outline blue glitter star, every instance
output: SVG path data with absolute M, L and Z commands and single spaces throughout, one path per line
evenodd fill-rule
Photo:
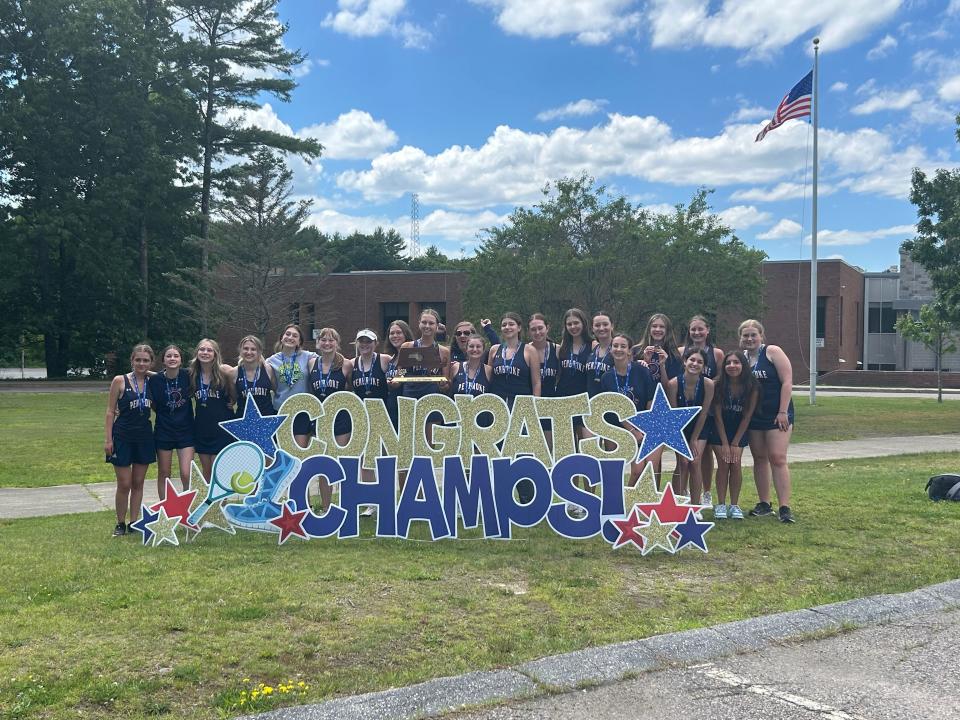
M 700 410 L 700 407 L 684 408 L 671 408 L 662 385 L 658 383 L 652 407 L 627 420 L 645 434 L 636 459 L 639 461 L 662 446 L 666 446 L 690 460 L 694 459 L 682 429 L 691 422 Z
M 152 523 L 159 517 L 159 513 L 151 512 L 148 506 L 143 505 L 141 509 L 141 514 L 139 519 L 128 526 L 130 529 L 138 531 L 142 534 L 143 545 L 150 545 L 153 538 L 154 533 L 151 529 L 147 527 L 148 523 Z
M 677 525 L 675 530 L 680 536 L 675 549 L 679 550 L 687 545 L 694 545 L 700 548 L 704 553 L 708 552 L 704 536 L 708 531 L 714 527 L 714 523 L 698 521 L 694 513 L 693 509 L 690 509 L 684 522 Z
M 243 418 L 219 422 L 222 428 L 239 440 L 252 442 L 263 450 L 264 454 L 271 458 L 275 457 L 277 450 L 273 437 L 279 427 L 288 416 L 284 415 L 262 416 L 252 396 L 248 394 L 244 411 Z

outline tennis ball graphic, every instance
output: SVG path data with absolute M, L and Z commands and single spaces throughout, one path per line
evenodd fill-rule
M 231 489 L 235 492 L 242 495 L 247 495 L 253 490 L 255 483 L 255 478 L 249 472 L 243 471 L 238 471 L 231 476 Z

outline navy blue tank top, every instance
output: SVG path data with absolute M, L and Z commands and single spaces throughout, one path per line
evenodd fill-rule
M 156 434 L 161 437 L 192 433 L 193 423 L 193 411 L 191 401 L 189 372 L 182 367 L 174 379 L 167 378 L 164 372 L 159 373 L 148 379 L 152 397 L 156 399 L 154 410 L 156 414 Z
M 555 393 L 556 397 L 566 397 L 586 392 L 588 379 L 586 367 L 592 349 L 586 343 L 577 354 L 571 351 L 565 358 L 560 358 L 558 376 Z
M 248 378 L 244 366 L 240 364 L 237 368 L 236 388 L 237 406 L 237 414 L 242 416 L 246 403 L 246 398 L 248 394 L 252 395 L 260 414 L 264 416 L 277 414 L 272 401 L 273 390 L 267 370 L 262 365 L 257 368 L 253 381 Z
M 468 374 L 467 362 L 462 362 L 454 379 L 454 394 L 459 394 L 477 396 L 482 394 L 488 391 L 488 381 L 485 368 L 485 364 L 482 362 L 472 376 Z
M 377 398 L 386 399 L 388 394 L 387 381 L 387 376 L 382 367 L 379 353 L 373 353 L 370 367 L 364 370 L 362 358 L 358 356 L 354 361 L 354 368 L 351 381 L 354 392 L 361 398 Z
M 615 367 L 612 367 L 601 376 L 601 392 L 617 392 L 630 398 L 638 411 L 646 410 L 648 403 L 652 401 L 656 387 L 645 367 L 636 362 L 631 362 L 625 375 L 618 374 Z
M 560 366 L 558 354 L 558 347 L 554 342 L 547 341 L 544 350 L 544 354 L 541 363 L 540 376 L 541 374 L 541 397 L 552 397 L 556 395 L 556 388 Z
M 519 395 L 532 395 L 532 382 L 530 368 L 525 359 L 524 353 L 525 343 L 521 342 L 509 360 L 505 356 L 506 345 L 501 344 L 494 358 L 489 391 L 506 400 L 508 407 L 512 406 L 515 397 Z
M 743 416 L 747 397 L 743 391 L 736 395 L 731 394 L 731 389 L 728 384 L 724 389 L 723 397 L 721 401 L 721 414 L 725 428 L 734 432 L 738 428 Z
M 590 397 L 592 397 L 602 391 L 601 388 L 601 378 L 606 371 L 613 367 L 613 359 L 608 346 L 606 353 L 601 353 L 599 345 L 591 351 L 588 362 L 586 364 L 586 371 L 588 380 L 587 387 L 587 391 Z
M 775 366 L 768 358 L 766 352 L 766 345 L 761 345 L 757 361 L 751 368 L 760 385 L 760 395 L 758 405 L 754 415 L 754 419 L 761 420 L 774 420 L 779 410 L 782 381 Z M 794 419 L 794 406 L 791 398 L 788 407 L 788 416 L 791 423 Z
M 698 377 L 693 400 L 688 400 L 686 396 L 686 383 L 684 374 L 680 374 L 677 378 L 677 407 L 702 407 L 704 398 L 704 379 L 702 374 Z
M 123 375 L 124 388 L 122 393 L 117 400 L 117 408 L 118 414 L 113 423 L 113 434 L 119 439 L 130 441 L 149 440 L 152 436 L 152 429 L 150 421 L 151 408 L 153 403 L 149 388 L 149 379 L 145 378 L 142 384 L 135 380 L 136 390 L 128 377 Z
M 308 378 L 308 385 L 310 392 L 322 402 L 327 397 L 335 392 L 347 390 L 346 379 L 343 370 L 343 366 L 336 368 L 332 368 L 326 373 L 322 373 L 323 357 L 318 357 L 312 370 L 310 370 Z
M 226 438 L 227 443 L 234 439 L 220 427 L 219 423 L 223 421 L 233 419 L 234 416 L 229 404 L 229 396 L 226 388 L 213 388 L 209 386 L 202 386 L 202 376 L 197 379 L 201 386 L 194 391 L 195 410 L 194 427 L 194 437 L 197 447 L 203 447 L 218 444 Z
M 712 379 L 716 377 L 717 372 L 717 368 L 715 350 L 713 346 L 708 344 L 703 348 L 707 356 L 707 362 L 702 373 L 704 377 Z

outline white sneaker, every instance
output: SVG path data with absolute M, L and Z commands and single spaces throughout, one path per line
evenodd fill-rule
M 727 511 L 727 506 L 723 504 L 719 504 L 714 507 L 714 518 L 719 520 L 720 519 L 727 519 L 728 516 Z
M 377 512 L 377 506 L 369 505 L 364 508 L 364 510 L 359 514 L 363 517 L 371 517 L 376 516 Z
M 729 508 L 729 518 L 737 520 L 743 520 L 744 516 L 741 508 L 737 505 L 731 505 Z
M 702 499 L 701 501 L 703 505 L 712 505 L 712 496 L 710 491 L 706 491 L 702 493 Z

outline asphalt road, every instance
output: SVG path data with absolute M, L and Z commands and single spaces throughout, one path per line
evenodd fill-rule
M 458 720 L 530 720 L 536 718 L 614 720 L 660 720 L 671 717 L 726 720 L 956 720 L 960 717 L 960 673 L 957 660 L 960 643 L 960 609 L 948 612 L 916 616 L 891 624 L 867 627 L 820 639 L 772 646 L 757 653 L 738 655 L 699 665 L 644 674 L 635 679 L 606 686 L 518 702 L 492 709 L 451 715 Z

